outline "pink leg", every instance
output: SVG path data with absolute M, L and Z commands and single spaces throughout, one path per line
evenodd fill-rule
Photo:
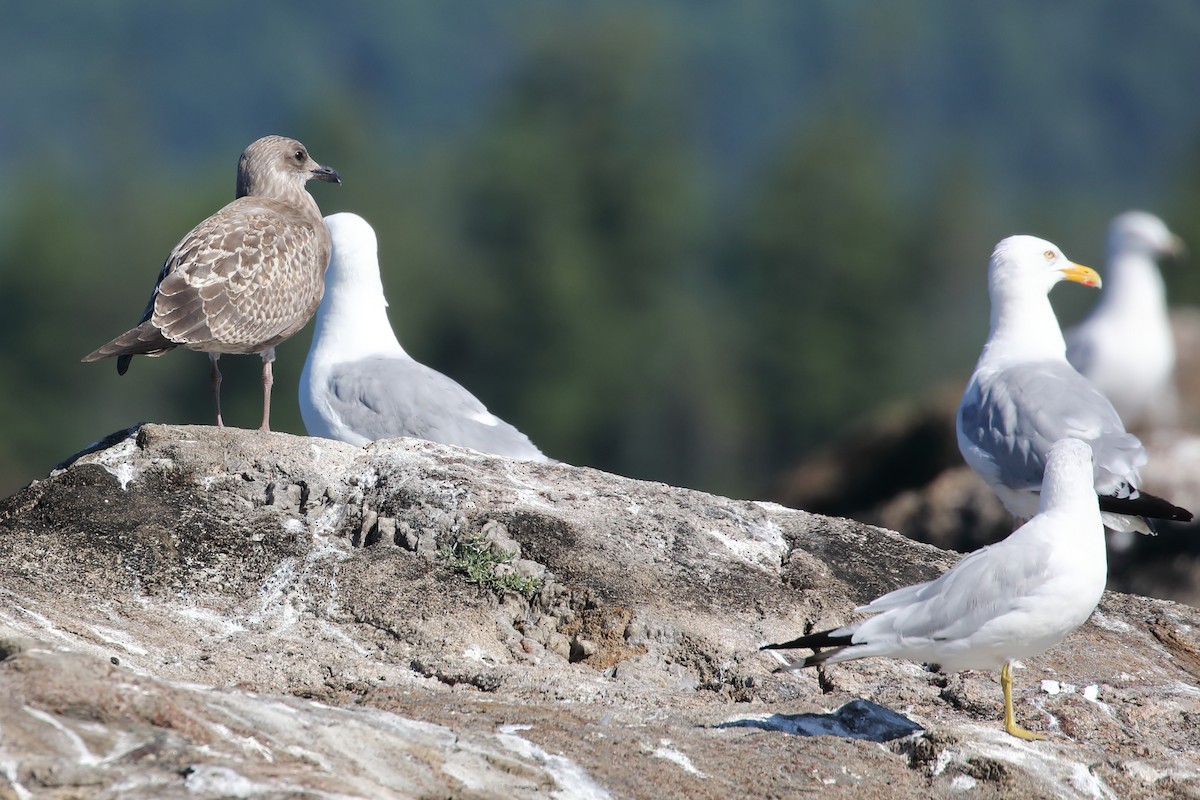
M 274 348 L 270 348 L 262 352 L 263 366 L 262 378 L 264 398 L 263 403 L 263 415 L 260 430 L 265 431 L 269 431 L 270 402 L 271 390 L 273 383 L 273 376 L 272 363 L 275 358 L 275 353 Z
M 211 364 L 211 381 L 214 393 L 216 409 L 216 424 L 219 429 L 224 427 L 221 411 L 220 390 L 222 378 L 218 365 L 218 361 L 220 357 L 220 353 L 209 353 Z

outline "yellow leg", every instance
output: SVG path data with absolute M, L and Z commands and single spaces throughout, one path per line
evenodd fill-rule
M 1009 734 L 1027 741 L 1045 740 L 1046 736 L 1023 729 L 1017 724 L 1013 708 L 1012 695 L 1012 683 L 1011 662 L 1005 661 L 1001 671 L 1001 684 L 1004 698 L 1005 720 L 1005 730 Z

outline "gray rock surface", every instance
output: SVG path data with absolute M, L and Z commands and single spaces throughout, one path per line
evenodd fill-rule
M 147 425 L 112 439 L 0 504 L 0 798 L 417 798 L 794 797 L 1200 797 L 1200 613 L 1187 606 L 1110 592 L 1091 623 L 1017 673 L 1018 718 L 1050 739 L 1030 745 L 1003 734 L 997 675 L 937 675 L 905 662 L 865 661 L 797 673 L 777 673 L 778 655 L 755 650 L 761 644 L 846 620 L 855 604 L 946 569 L 957 556 L 865 524 L 627 479 L 577 467 L 516 462 L 423 442 L 396 440 L 359 447 L 277 433 Z M 884 743 L 782 732 L 771 725 L 794 715 L 828 713 L 861 697 L 917 722 L 925 731 Z

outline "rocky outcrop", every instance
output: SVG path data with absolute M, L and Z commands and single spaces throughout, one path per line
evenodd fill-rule
M 946 569 L 957 556 L 857 522 L 621 478 L 584 468 L 516 462 L 408 439 L 382 442 L 363 448 L 276 433 L 147 425 L 116 436 L 0 504 L 0 798 L 263 798 L 779 797 L 818 792 L 824 797 L 1168 797 L 1200 794 L 1200 613 L 1188 606 L 1109 593 L 1091 623 L 1017 674 L 1018 716 L 1050 740 L 1030 745 L 1003 734 L 996 675 L 936 675 L 909 663 L 879 660 L 790 673 L 758 645 L 849 618 L 854 604 Z M 814 730 L 841 731 L 844 736 L 801 736 Z M 925 730 L 906 735 L 905 717 Z

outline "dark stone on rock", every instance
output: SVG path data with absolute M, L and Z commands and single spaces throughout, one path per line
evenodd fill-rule
M 764 719 L 739 720 L 723 724 L 717 727 L 752 727 L 804 736 L 834 736 L 878 742 L 887 742 L 922 731 L 922 727 L 896 712 L 866 700 L 858 699 L 845 704 L 832 713 L 824 714 L 774 714 Z

